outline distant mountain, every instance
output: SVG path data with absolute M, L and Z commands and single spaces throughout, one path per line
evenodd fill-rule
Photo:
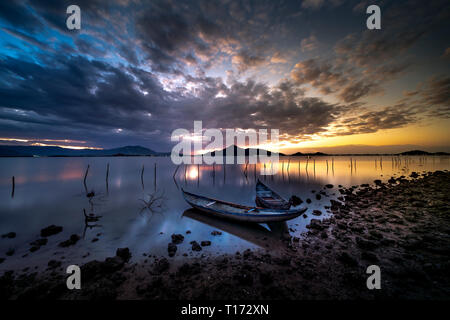
M 327 156 L 328 154 L 320 152 L 309 153 L 305 153 L 297 152 L 288 156 Z
M 127 146 L 118 148 L 98 150 L 86 149 L 80 149 L 80 150 L 57 147 L 35 146 L 4 146 L 0 145 L 0 157 L 31 157 L 35 156 L 44 157 L 72 157 L 95 156 L 99 157 L 104 156 L 161 156 L 170 155 L 167 153 L 160 153 L 141 146 Z
M 445 152 L 440 152 L 432 153 L 420 150 L 412 150 L 410 151 L 399 153 L 401 155 L 450 155 L 449 153 Z
M 273 155 L 272 154 L 272 153 L 273 152 L 262 149 L 256 148 L 241 148 L 235 145 L 233 145 L 221 150 L 223 154 L 223 156 L 234 154 L 234 156 L 237 156 L 239 151 L 239 154 L 245 154 L 245 156 L 249 156 L 251 151 L 254 154 L 259 155 L 263 153 L 268 155 L 269 156 Z M 211 156 L 215 156 L 216 155 L 216 151 L 212 151 L 214 152 L 210 152 Z M 284 156 L 284 154 L 279 152 L 279 156 Z

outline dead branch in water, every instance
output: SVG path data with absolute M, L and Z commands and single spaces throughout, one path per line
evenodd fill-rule
M 140 213 L 141 213 L 145 210 L 147 210 L 151 213 L 155 213 L 160 212 L 160 211 L 163 207 L 165 199 L 164 194 L 164 193 L 159 194 L 156 192 L 148 194 L 148 200 L 144 199 L 139 199 L 144 205 L 141 210 Z

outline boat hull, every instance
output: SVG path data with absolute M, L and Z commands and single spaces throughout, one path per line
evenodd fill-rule
M 243 222 L 266 223 L 286 221 L 298 217 L 308 209 L 302 208 L 294 210 L 277 210 L 261 208 L 256 208 L 238 205 L 219 200 L 209 198 L 189 193 L 183 190 L 183 195 L 187 203 L 188 203 L 194 208 L 208 214 L 219 218 Z M 214 204 L 208 207 L 208 202 Z
M 281 210 L 289 210 L 291 206 L 290 202 L 289 202 L 275 192 L 259 180 L 258 181 L 256 187 L 256 197 L 255 201 L 256 205 L 263 208 L 267 208 Z

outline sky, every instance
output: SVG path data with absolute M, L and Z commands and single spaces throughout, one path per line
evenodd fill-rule
M 158 151 L 170 151 L 175 142 L 171 141 L 172 131 L 181 128 L 193 131 L 194 120 L 202 120 L 203 128 L 236 129 L 279 129 L 280 139 L 274 148 L 283 152 L 310 151 L 399 152 L 418 148 L 429 151 L 450 151 L 450 2 L 446 0 L 381 1 L 323 0 L 284 1 L 266 0 L 243 1 L 237 0 L 172 0 L 156 1 L 126 0 L 108 1 L 90 0 L 0 1 L 0 145 L 54 145 L 77 148 L 110 148 L 128 145 L 140 145 Z M 381 7 L 381 30 L 368 30 L 366 9 L 371 3 Z M 66 8 L 74 3 L 81 8 L 81 30 L 68 30 Z

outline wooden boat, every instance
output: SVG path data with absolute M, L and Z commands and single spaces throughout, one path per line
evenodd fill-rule
M 184 199 L 194 208 L 217 217 L 224 218 L 232 220 L 248 222 L 263 223 L 277 222 L 289 220 L 297 217 L 306 211 L 308 208 L 303 208 L 292 210 L 280 210 L 246 206 L 223 201 L 202 196 L 187 192 L 182 189 Z
M 264 184 L 258 179 L 256 186 L 256 197 L 255 201 L 256 205 L 260 207 L 281 210 L 289 210 L 291 206 L 291 203 L 279 195 L 274 191 Z

